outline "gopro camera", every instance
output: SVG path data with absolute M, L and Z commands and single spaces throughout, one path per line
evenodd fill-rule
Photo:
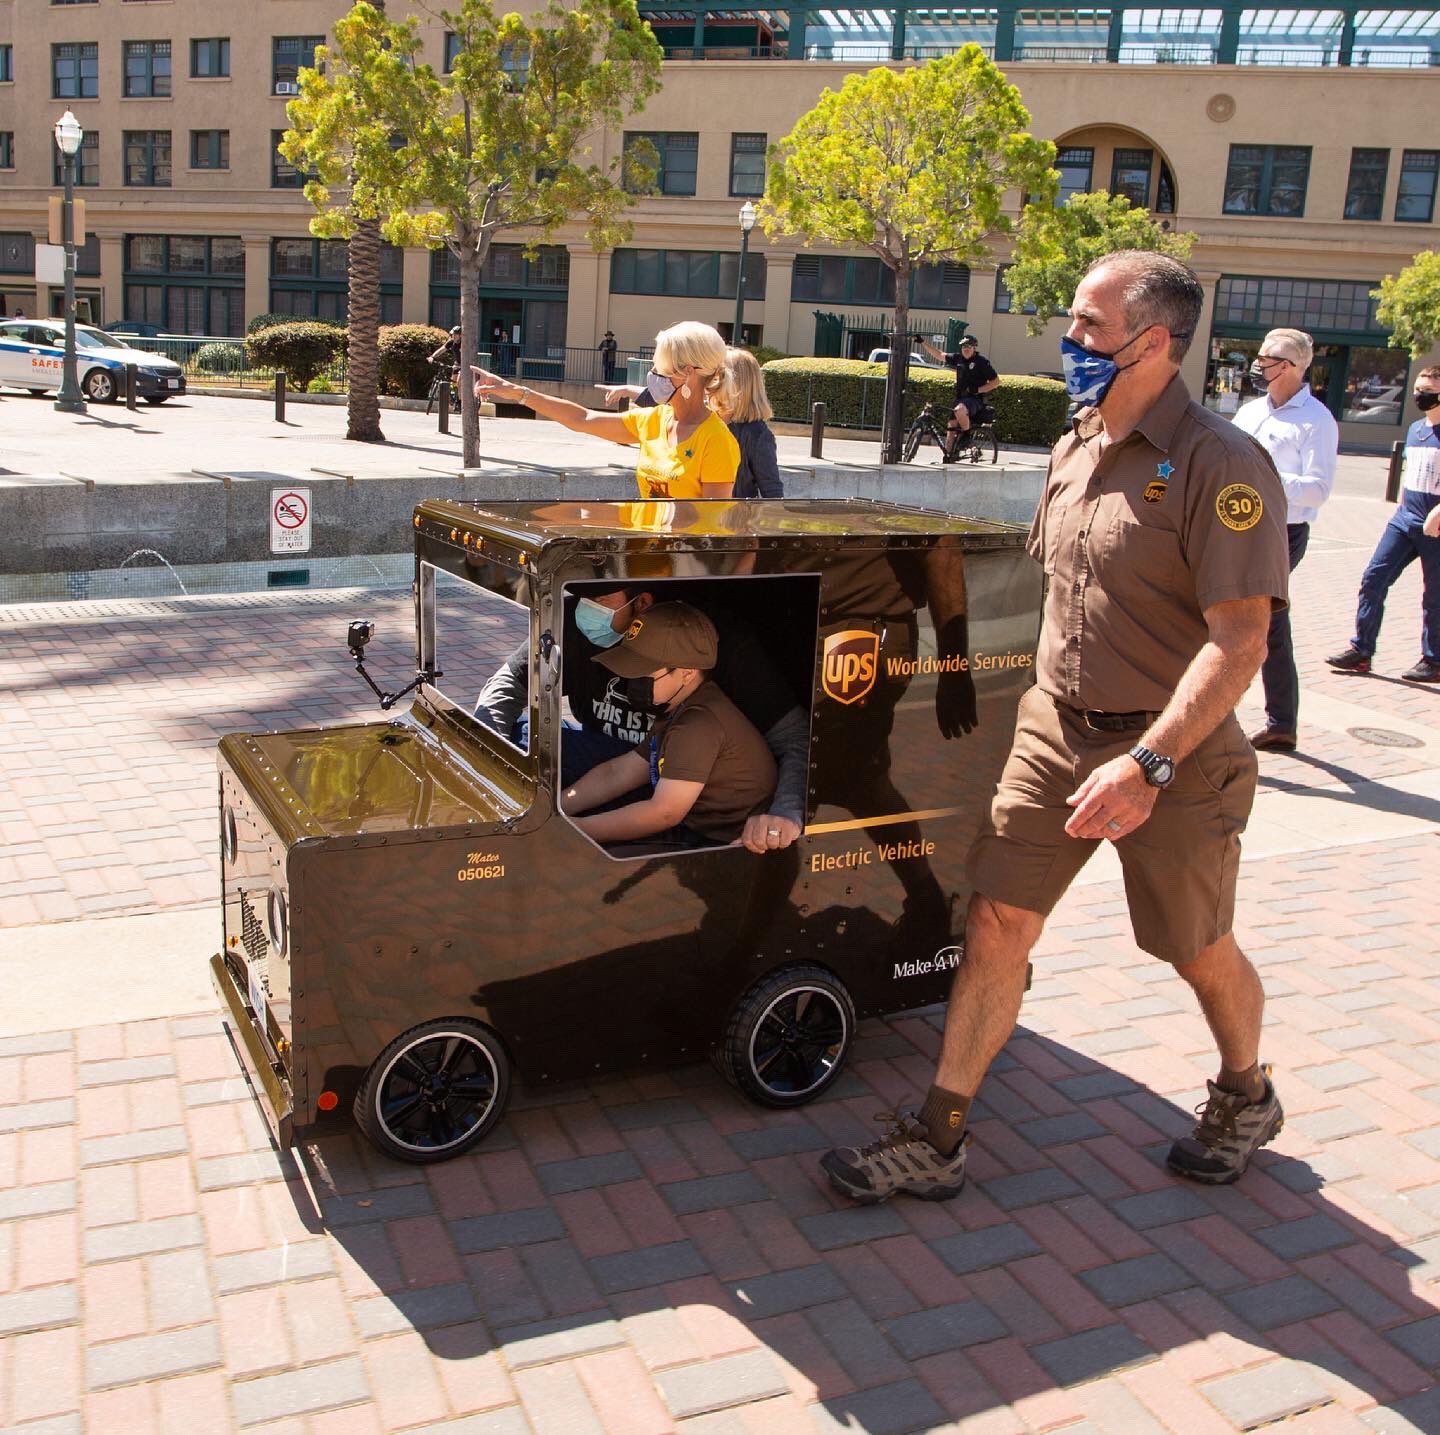
M 348 630 L 348 646 L 351 652 L 358 656 L 374 635 L 374 623 L 363 619 L 350 622 Z

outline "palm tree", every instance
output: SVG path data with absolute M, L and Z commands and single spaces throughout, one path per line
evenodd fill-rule
M 379 218 L 357 219 L 348 247 L 347 439 L 364 442 L 384 442 L 380 424 L 378 335 L 380 320 L 380 275 L 381 235 Z

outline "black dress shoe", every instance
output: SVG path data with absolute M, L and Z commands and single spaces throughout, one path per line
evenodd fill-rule
M 1297 745 L 1297 737 L 1295 733 L 1275 729 L 1265 728 L 1251 735 L 1250 740 L 1251 744 L 1257 751 L 1268 750 L 1291 752 L 1295 750 Z
M 1428 683 L 1440 682 L 1440 662 L 1428 658 L 1422 657 L 1414 666 L 1401 675 L 1403 679 L 1415 682 Z

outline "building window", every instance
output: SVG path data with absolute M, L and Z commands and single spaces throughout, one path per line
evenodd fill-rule
M 1063 206 L 1071 195 L 1089 192 L 1092 186 L 1094 151 L 1092 147 L 1067 147 L 1058 150 L 1055 165 L 1061 176 L 1060 189 L 1056 199 L 1057 206 Z
M 649 192 L 663 195 L 692 196 L 696 193 L 696 179 L 698 156 L 698 132 L 633 132 L 627 131 L 624 136 L 624 148 L 628 151 L 641 142 L 648 141 L 654 148 L 658 157 L 658 170 L 652 187 Z
M 13 169 L 15 165 L 14 142 L 14 131 L 0 131 L 0 169 Z
M 348 316 L 348 246 L 344 240 L 294 239 L 272 239 L 270 312 L 302 318 L 322 318 L 344 322 Z M 387 243 L 381 249 L 381 323 L 399 322 L 403 252 Z
M 612 253 L 610 291 L 617 294 L 640 294 L 733 299 L 737 290 L 739 253 L 728 252 L 621 248 Z M 745 296 L 751 299 L 764 298 L 767 264 L 763 254 L 746 254 Z
M 1395 221 L 1429 223 L 1433 214 L 1436 187 L 1437 163 L 1440 159 L 1440 151 L 1404 150 L 1395 210 Z
M 766 157 L 767 135 L 763 133 L 732 133 L 729 194 L 733 197 L 759 197 L 764 194 L 766 177 Z
M 134 322 L 155 324 L 168 333 L 237 336 L 244 332 L 244 247 L 241 238 L 170 235 L 126 235 L 124 243 L 124 317 Z
M 192 78 L 209 78 L 228 77 L 230 73 L 230 39 L 225 37 L 192 39 L 190 43 L 190 74 Z
M 34 239 L 32 235 L 22 232 L 0 233 L 0 272 L 13 273 L 34 274 Z
M 1225 186 L 1223 209 L 1226 214 L 1298 217 L 1303 216 L 1311 151 L 1309 147 L 1288 146 L 1231 145 Z
M 273 37 L 272 88 L 284 84 L 289 85 L 298 83 L 298 73 L 301 68 L 314 66 L 314 52 L 324 41 L 324 35 L 318 36 Z
M 124 81 L 123 94 L 127 97 L 169 97 L 171 93 L 171 42 L 167 40 L 143 41 L 124 42 Z
M 124 134 L 124 185 L 135 187 L 169 187 L 171 183 L 171 131 L 131 131 Z
M 196 130 L 190 132 L 190 165 L 192 169 L 228 170 L 230 166 L 229 149 L 229 130 Z
M 52 44 L 52 98 L 93 98 L 98 96 L 98 44 L 94 42 Z
M 443 72 L 447 74 L 452 72 L 460 52 L 459 38 L 455 32 L 447 31 L 444 38 Z
M 11 44 L 0 44 L 0 83 L 12 82 L 14 78 L 13 69 L 13 50 Z
M 1387 176 L 1389 151 L 1385 149 L 1365 148 L 1353 148 L 1343 214 L 1345 220 L 1366 220 L 1377 221 L 1382 218 L 1383 199 Z
M 1010 266 L 1002 265 L 997 270 L 994 308 L 994 312 L 1006 314 L 1016 312 L 1011 294 L 1006 283 L 1006 275 Z M 1036 312 L 1033 304 L 1025 304 L 1018 312 L 1029 315 Z
M 278 147 L 286 132 L 282 130 L 271 130 L 272 142 L 271 187 L 286 189 L 302 189 L 311 176 L 299 170 L 281 154 Z
M 1125 197 L 1133 207 L 1148 208 L 1151 176 L 1153 161 L 1153 151 L 1148 148 L 1116 148 L 1113 153 L 1112 170 L 1110 189 L 1113 196 Z
M 1167 162 L 1162 159 L 1160 164 L 1156 192 L 1156 200 L 1153 212 L 1160 214 L 1174 214 L 1176 210 L 1175 182 Z
M 954 263 L 924 264 L 913 273 L 911 283 L 911 303 L 922 308 L 960 311 L 967 309 L 970 272 L 966 265 Z
M 87 130 L 83 136 L 81 146 L 75 157 L 74 183 L 78 187 L 94 187 L 99 185 L 99 141 L 98 132 Z M 52 144 L 53 182 L 57 187 L 63 184 L 63 160 L 58 148 Z
M 1264 328 L 1295 327 L 1311 332 L 1318 330 L 1375 333 L 1385 333 L 1375 314 L 1375 301 L 1370 294 L 1375 282 L 1359 282 L 1222 276 L 1217 284 L 1214 319 L 1215 325 L 1246 324 Z

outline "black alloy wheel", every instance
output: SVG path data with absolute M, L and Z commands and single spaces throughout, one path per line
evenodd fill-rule
M 363 1133 L 384 1154 L 416 1165 L 448 1160 L 474 1147 L 501 1117 L 510 1091 L 510 1062 L 499 1039 L 480 1023 L 464 1018 L 430 1020 L 394 1039 L 372 1063 L 355 1098 L 354 1115 Z
M 776 971 L 754 985 L 735 1005 L 721 1046 L 721 1067 L 728 1080 L 754 1102 L 773 1107 L 794 1107 L 815 1099 L 840 1073 L 853 1036 L 855 1023 L 854 1006 L 843 983 L 826 969 L 809 964 Z

